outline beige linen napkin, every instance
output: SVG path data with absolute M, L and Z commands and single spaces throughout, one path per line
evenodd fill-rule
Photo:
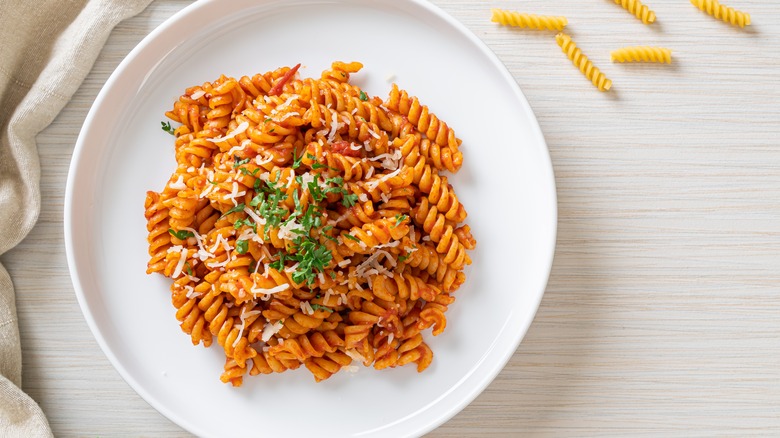
M 17 245 L 32 228 L 37 219 L 41 202 L 39 188 L 40 169 L 35 138 L 38 133 L 51 123 L 87 75 L 113 27 L 122 20 L 140 12 L 152 0 L 0 0 L 0 122 L 0 255 Z M 22 377 L 21 350 L 16 314 L 13 285 L 6 270 L 0 264 L 0 437 L 26 437 L 52 436 L 46 418 L 36 403 L 20 389 Z

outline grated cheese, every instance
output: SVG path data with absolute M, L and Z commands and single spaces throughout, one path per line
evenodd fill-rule
M 232 192 L 229 194 L 225 196 L 225 198 L 231 200 L 234 206 L 237 206 L 238 204 L 235 198 L 246 195 L 246 191 L 238 191 L 238 183 L 233 181 L 232 186 Z
M 250 290 L 251 293 L 256 296 L 261 294 L 266 295 L 272 295 L 283 291 L 289 289 L 290 285 L 286 283 L 268 289 L 255 287 L 257 286 L 253 282 L 253 286 Z
M 194 100 L 198 100 L 198 99 L 206 94 L 205 90 L 199 89 L 191 94 L 190 97 L 190 98 Z
M 183 190 L 188 189 L 186 185 L 183 181 L 183 175 L 179 175 L 178 180 L 172 183 L 169 183 L 169 187 L 172 189 L 179 190 Z
M 328 142 L 332 143 L 334 140 L 337 132 L 340 127 L 340 125 L 338 121 L 338 114 L 335 112 L 332 113 L 331 124 L 331 128 L 329 133 L 328 134 Z
M 301 301 L 300 304 L 301 311 L 305 314 L 309 315 L 313 315 L 315 312 L 313 308 L 309 302 L 307 301 Z
M 376 180 L 370 181 L 366 183 L 366 187 L 368 187 L 371 191 L 375 188 L 381 183 L 390 179 L 396 176 L 401 172 L 402 168 L 399 168 L 394 171 L 385 175 L 384 175 L 380 178 Z
M 268 323 L 265 325 L 260 339 L 264 342 L 268 342 L 272 336 L 279 332 L 284 326 L 281 322 L 277 321 L 278 322 L 272 324 Z
M 188 252 L 187 248 L 181 247 L 179 259 L 177 264 L 172 275 L 172 278 L 177 278 L 181 274 L 185 264 Z
M 213 143 L 222 142 L 228 140 L 246 131 L 249 127 L 249 123 L 245 121 L 240 124 L 232 131 L 227 134 L 223 137 L 218 137 L 210 139 Z
M 228 156 L 232 156 L 234 152 L 243 151 L 246 147 L 248 145 L 251 143 L 251 139 L 245 139 L 240 145 L 232 147 L 228 152 Z
M 360 363 L 366 362 L 366 358 L 361 354 L 354 348 L 350 349 L 344 350 L 345 354 L 346 354 L 355 361 L 362 362 Z

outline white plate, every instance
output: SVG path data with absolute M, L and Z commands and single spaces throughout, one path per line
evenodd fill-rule
M 182 427 L 200 436 L 379 436 L 394 437 L 420 435 L 435 428 L 467 405 L 493 380 L 514 352 L 533 318 L 544 290 L 553 258 L 557 220 L 554 180 L 548 152 L 534 115 L 510 74 L 491 52 L 461 24 L 422 0 L 276 0 L 196 1 L 150 34 L 124 60 L 107 82 L 90 111 L 76 145 L 66 190 L 65 238 L 72 279 L 83 313 L 101 348 L 125 380 L 151 405 Z M 246 377 L 242 388 L 233 388 L 219 381 L 224 356 L 219 347 L 193 347 L 179 328 L 170 302 L 169 279 L 145 274 L 147 247 L 143 204 L 146 190 L 160 190 L 174 168 L 172 138 L 159 128 L 164 113 L 187 86 L 216 79 L 221 73 L 237 77 L 302 62 L 301 75 L 315 77 L 334 60 L 361 61 L 366 67 L 353 77 L 369 94 L 387 96 L 390 77 L 450 124 L 463 141 L 464 166 L 452 181 L 467 210 L 478 245 L 464 285 L 447 315 L 449 324 L 443 335 L 427 338 L 434 353 L 434 364 L 420 375 L 411 367 L 379 371 L 362 367 L 356 374 L 340 373 L 317 385 L 306 369 L 270 376 Z

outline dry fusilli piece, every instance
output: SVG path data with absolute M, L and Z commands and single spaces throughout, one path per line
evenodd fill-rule
M 567 18 L 562 16 L 552 16 L 529 14 L 495 8 L 491 10 L 492 14 L 491 20 L 499 24 L 524 28 L 540 30 L 554 30 L 561 31 L 568 23 Z
M 634 15 L 639 19 L 645 24 L 650 24 L 654 22 L 656 18 L 655 13 L 651 10 L 639 0 L 614 0 L 616 4 L 621 5 L 625 10 Z
M 717 0 L 691 0 L 691 3 L 701 10 L 713 17 L 735 26 L 744 27 L 751 24 L 751 20 L 749 14 L 724 5 Z
M 556 41 L 562 50 L 577 68 L 601 91 L 608 91 L 612 85 L 612 81 L 605 76 L 581 51 L 572 40 L 570 36 L 560 32 L 556 37 Z
M 658 47 L 642 46 L 632 46 L 618 49 L 611 52 L 611 59 L 615 62 L 645 62 L 668 63 L 672 62 L 672 53 L 670 49 Z

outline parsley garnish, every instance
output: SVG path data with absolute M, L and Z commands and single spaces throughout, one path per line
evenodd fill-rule
M 360 239 L 350 234 L 346 233 L 342 235 L 342 236 L 358 242 L 360 242 Z
M 176 238 L 180 240 L 184 240 L 190 237 L 194 237 L 194 235 L 192 232 L 185 230 L 174 231 L 172 228 L 167 231 L 172 235 L 176 237 Z
M 396 221 L 394 226 L 397 226 L 408 219 L 408 216 L 404 214 L 398 214 L 394 217 Z
M 366 101 L 369 99 L 364 91 L 361 91 L 359 97 L 361 101 Z
M 346 207 L 348 208 L 354 206 L 358 199 L 358 196 L 355 194 L 349 194 L 345 193 L 343 196 L 342 200 L 342 204 Z
M 302 158 L 303 158 L 304 154 L 302 153 L 300 157 L 296 157 L 295 155 L 295 151 L 293 151 L 293 159 L 294 159 L 292 167 L 294 169 L 298 169 L 296 168 L 300 167 Z
M 188 260 L 185 264 L 186 270 L 189 276 L 193 276 L 193 272 L 190 264 Z
M 233 213 L 239 212 L 244 210 L 246 204 L 242 203 L 241 203 L 232 208 L 223 214 L 221 217 L 224 217 Z
M 235 249 L 238 254 L 245 254 L 248 250 L 248 245 L 249 241 L 247 240 L 237 240 Z
M 239 170 L 243 175 L 252 176 L 256 176 L 256 174 L 262 169 L 258 168 L 257 168 L 250 172 L 247 168 L 243 167 L 242 166 Z
M 249 162 L 250 160 L 250 158 L 241 159 L 237 156 L 234 155 L 233 157 L 234 159 L 234 163 L 233 167 L 234 169 L 240 166 Z
M 326 168 L 330 170 L 337 171 L 338 171 L 338 169 L 316 162 L 311 165 L 312 170 L 316 170 Z
M 330 308 L 321 305 L 315 304 L 310 304 L 313 310 L 314 308 L 315 312 L 317 310 L 322 310 L 324 311 L 333 312 L 334 310 Z
M 240 219 L 235 222 L 234 225 L 234 229 L 239 229 L 244 225 L 248 226 L 252 228 L 253 232 L 257 233 L 257 224 L 254 222 L 249 219 L 251 218 L 243 218 L 245 219 Z
M 170 122 L 161 122 L 162 127 L 161 129 L 166 132 L 167 132 L 172 135 L 175 135 L 175 130 L 170 124 Z
M 403 256 L 399 256 L 397 260 L 399 264 L 405 261 L 409 258 L 409 255 L 401 255 Z

